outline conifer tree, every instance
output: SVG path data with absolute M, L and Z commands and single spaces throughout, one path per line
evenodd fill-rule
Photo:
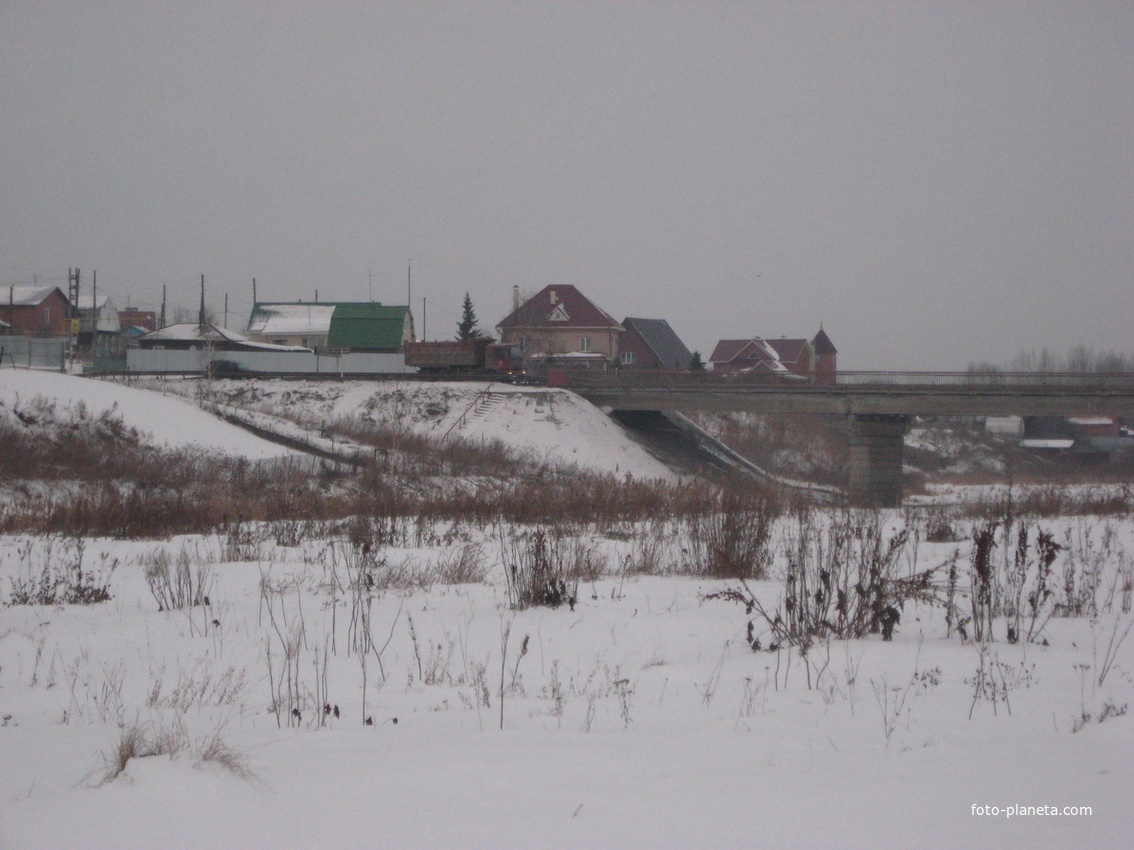
M 478 327 L 478 322 L 470 295 L 466 291 L 462 307 L 462 318 L 458 325 L 456 340 L 461 341 L 466 341 L 476 339 L 480 337 L 481 333 Z

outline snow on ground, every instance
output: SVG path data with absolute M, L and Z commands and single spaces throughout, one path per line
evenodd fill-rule
M 278 415 L 300 417 L 315 425 L 351 417 L 439 438 L 452 434 L 469 439 L 502 440 L 512 448 L 553 464 L 575 465 L 599 471 L 645 479 L 675 479 L 675 474 L 632 439 L 605 414 L 575 394 L 565 390 L 482 382 L 350 381 L 292 381 L 263 379 L 212 381 L 211 398 L 218 402 Z M 152 388 L 163 384 L 172 391 L 195 395 L 199 382 L 148 382 Z
M 999 681 L 1009 682 L 1006 702 L 974 697 L 979 650 L 946 634 L 940 611 L 907 608 L 893 643 L 875 637 L 813 649 L 811 688 L 797 653 L 752 652 L 742 640 L 748 615 L 736 604 L 701 599 L 724 583 L 671 576 L 606 576 L 581 586 L 576 608 L 508 610 L 497 542 L 465 528 L 465 543 L 482 546 L 489 572 L 484 583 L 393 588 L 374 595 L 371 630 L 382 657 L 351 655 L 351 601 L 339 585 L 351 556 L 342 543 L 314 537 L 288 548 L 265 536 L 236 560 L 223 562 L 224 539 L 184 537 L 165 542 L 90 541 L 88 565 L 119 559 L 111 601 L 93 606 L 0 608 L 0 846 L 5 848 L 296 847 L 1119 847 L 1134 842 L 1133 783 L 1134 724 L 1129 716 L 1102 717 L 1107 703 L 1122 711 L 1134 695 L 1134 653 L 1125 645 L 1102 686 L 1097 680 L 1112 627 L 1129 622 L 1129 614 L 1052 621 L 1048 646 L 991 644 Z M 142 575 L 159 547 L 212 566 L 208 607 L 160 612 Z M 118 778 L 102 783 L 121 725 L 184 731 L 191 745 L 179 755 L 132 759 Z M 47 559 L 74 558 L 73 542 L 0 538 L 0 587 Z M 423 548 L 385 548 L 386 562 L 423 569 L 454 551 L 440 540 Z M 217 732 L 253 775 L 245 780 L 200 755 L 201 741 Z M 272 711 L 273 693 L 283 693 L 286 642 L 291 641 L 301 718 Z M 1091 815 L 1006 816 L 1009 806 L 1091 806 Z M 1055 530 L 1100 538 L 1102 525 L 1067 520 Z M 1134 529 L 1128 519 L 1110 526 L 1126 552 L 1134 548 Z M 921 564 L 944 558 L 955 544 L 921 544 Z M 615 565 L 625 542 L 595 539 Z M 1001 815 L 974 815 L 972 806 L 999 806 Z M 770 582 L 755 585 L 773 599 L 781 588 Z M 322 718 L 322 700 L 342 710 Z
M 88 416 L 98 417 L 107 411 L 121 417 L 124 424 L 150 436 L 155 444 L 163 444 L 175 449 L 198 447 L 256 460 L 295 455 L 293 451 L 266 441 L 201 410 L 184 398 L 132 388 L 121 384 L 38 370 L 0 369 L 0 406 L 11 410 L 16 404 L 27 405 L 38 397 L 55 404 L 57 416 L 62 420 L 83 405 Z

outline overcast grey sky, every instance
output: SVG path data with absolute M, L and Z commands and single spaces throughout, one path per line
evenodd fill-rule
M 1134 2 L 732 3 L 61 3 L 0 1 L 0 285 L 66 281 L 67 268 L 78 266 L 119 302 L 154 307 L 167 283 L 171 303 L 193 306 L 201 273 L 215 310 L 229 294 L 232 327 L 246 321 L 254 276 L 263 299 L 367 300 L 370 268 L 375 300 L 405 304 L 407 261 L 412 257 L 414 314 L 428 298 L 428 337 L 452 336 L 466 289 L 488 330 L 509 311 L 513 284 L 531 292 L 551 283 L 572 283 L 615 317 L 664 318 L 706 358 L 719 337 L 812 336 L 822 322 L 839 349 L 842 368 L 963 368 L 973 360 L 1006 361 L 1023 348 L 1089 346 L 1131 353 L 1134 320 Z

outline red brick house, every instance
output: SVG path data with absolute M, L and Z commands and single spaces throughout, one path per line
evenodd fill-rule
M 544 288 L 521 304 L 518 289 L 514 288 L 514 310 L 495 327 L 501 342 L 522 345 L 525 360 L 537 368 L 548 365 L 579 368 L 604 368 L 619 358 L 620 339 L 624 332 L 623 326 L 571 285 L 552 285 Z
M 822 327 L 813 340 L 799 339 L 765 339 L 761 338 L 722 340 L 718 342 L 709 360 L 711 371 L 719 373 L 762 374 L 776 375 L 787 380 L 806 380 L 817 383 L 833 383 L 837 378 L 836 349 Z
M 619 340 L 619 365 L 625 369 L 667 369 L 688 370 L 692 354 L 666 321 L 662 319 L 647 319 L 627 317 L 621 322 L 626 331 Z
M 149 332 L 157 329 L 157 316 L 155 311 L 145 311 L 135 307 L 128 306 L 118 311 L 119 324 L 123 329 L 136 328 Z
M 11 326 L 9 333 L 16 335 L 49 336 L 69 336 L 71 329 L 70 315 L 71 306 L 66 295 L 57 287 L 43 287 L 12 286 L 0 289 L 0 317 Z

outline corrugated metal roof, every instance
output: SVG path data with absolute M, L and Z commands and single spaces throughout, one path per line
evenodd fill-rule
M 280 303 L 263 302 L 255 304 L 247 329 L 248 333 L 266 336 L 311 336 L 324 335 L 329 332 L 332 316 L 338 304 L 333 302 L 288 302 Z
M 412 328 L 412 317 L 407 306 L 388 306 L 377 303 L 337 304 L 331 319 L 327 345 L 332 348 L 400 350 L 407 333 L 407 322 Z

